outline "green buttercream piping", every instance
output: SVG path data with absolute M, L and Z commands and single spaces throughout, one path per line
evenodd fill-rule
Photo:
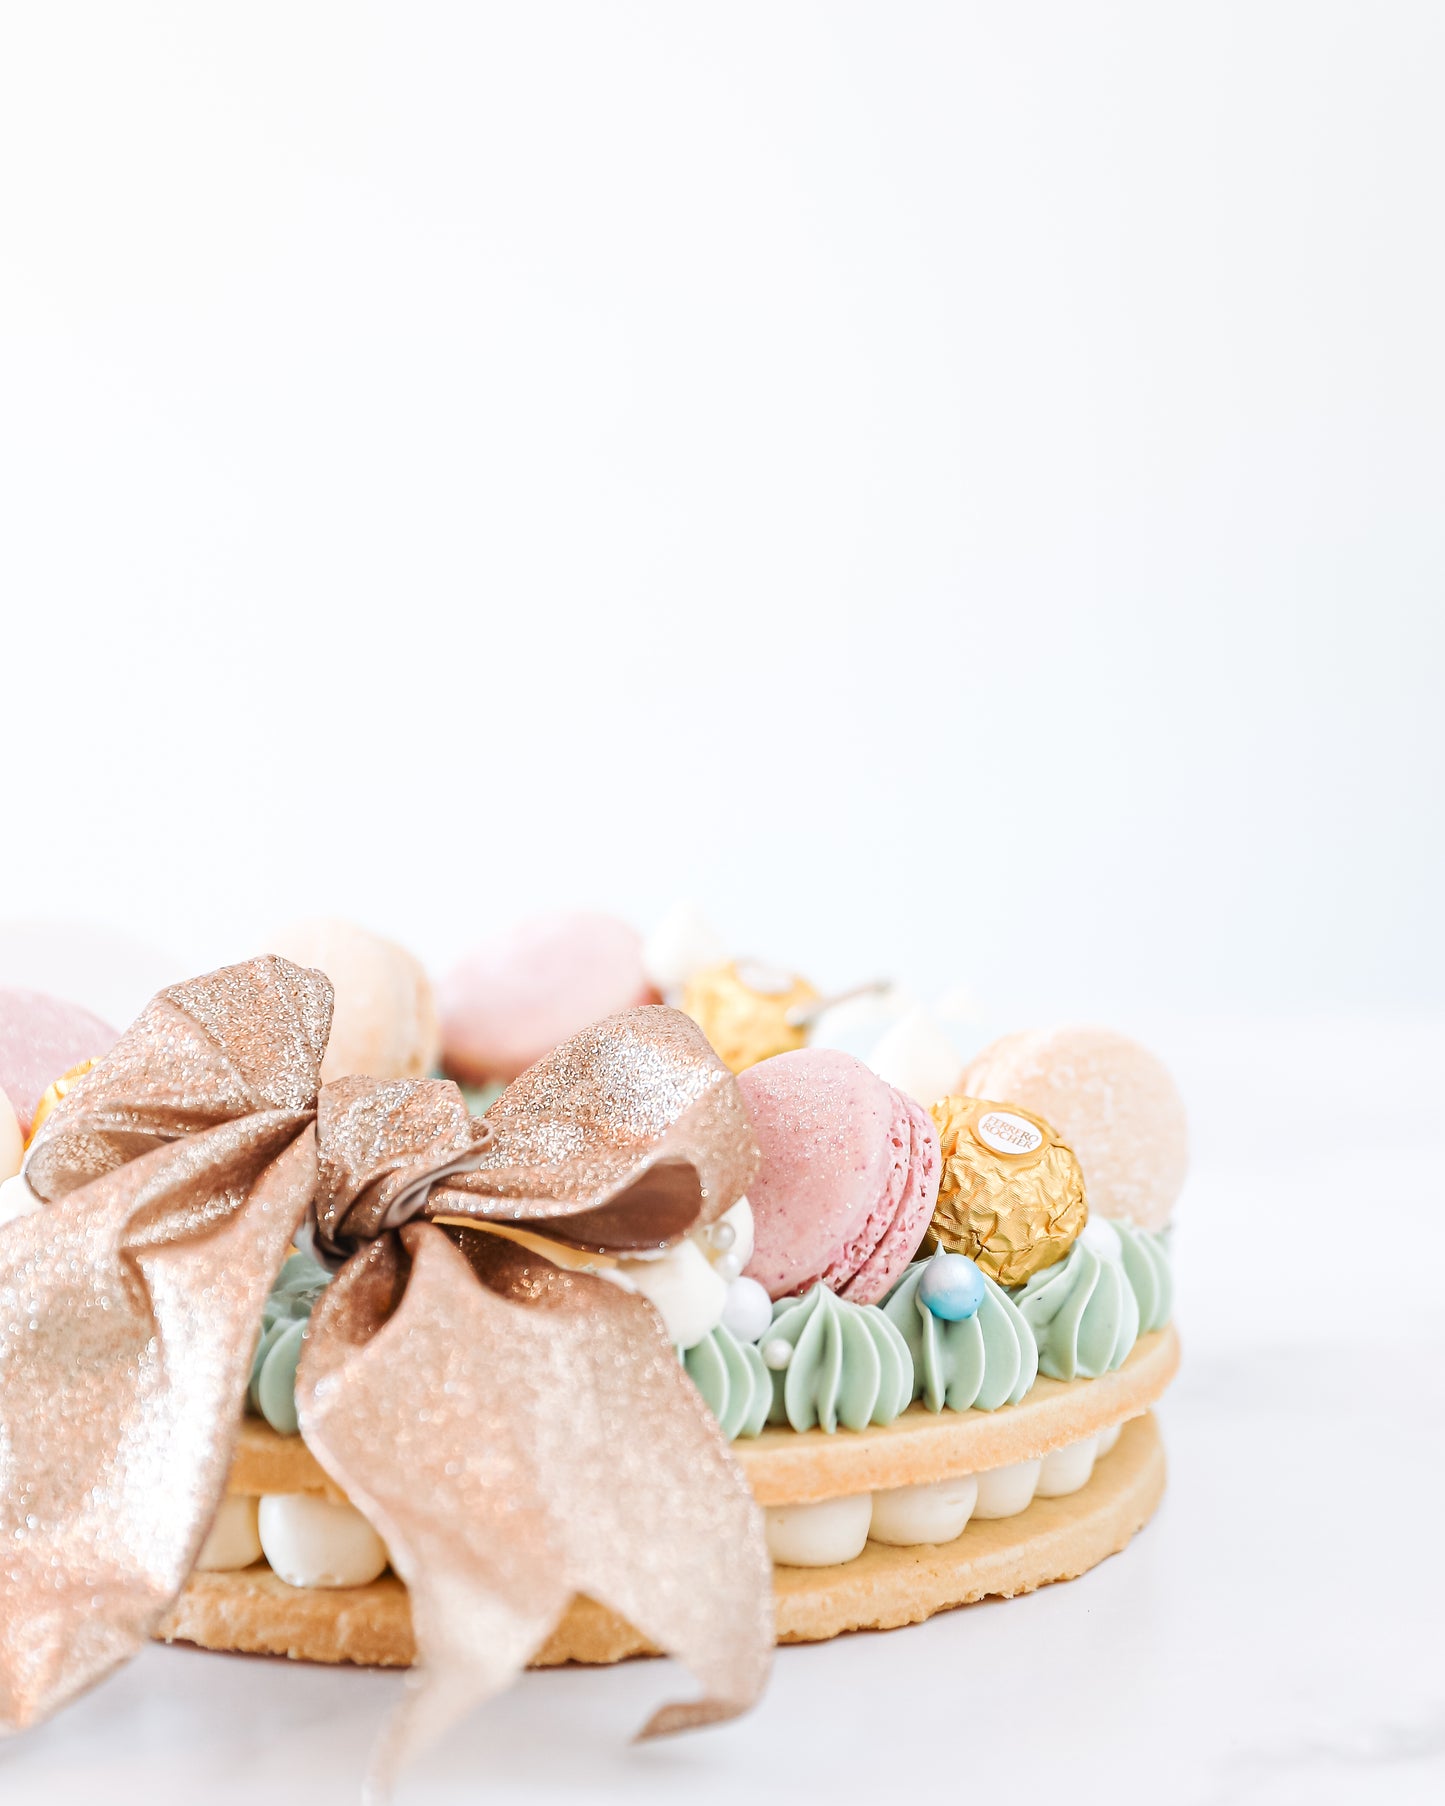
M 1173 1298 L 1172 1270 L 1162 1237 L 1124 1221 L 1115 1221 L 1113 1225 L 1120 1236 L 1124 1269 L 1139 1305 L 1139 1331 L 1141 1335 L 1164 1327 L 1170 1321 Z
M 1006 1291 L 984 1273 L 985 1295 L 976 1315 L 963 1321 L 945 1321 L 934 1316 L 917 1294 L 928 1260 L 911 1263 L 882 1309 L 904 1336 L 914 1365 L 914 1393 L 930 1411 L 978 1409 L 988 1411 L 1019 1402 L 1034 1385 L 1040 1355 L 1032 1329 Z
M 1063 1260 L 1035 1274 L 1013 1298 L 1034 1331 L 1039 1347 L 1039 1370 L 1056 1379 L 1095 1378 L 1120 1366 L 1133 1348 L 1140 1329 L 1140 1305 L 1122 1263 L 1103 1258 L 1079 1240 Z
M 271 1290 L 263 1314 L 261 1335 L 252 1364 L 248 1398 L 249 1409 L 285 1436 L 298 1434 L 295 1388 L 296 1371 L 306 1327 L 314 1305 L 332 1276 L 306 1254 L 293 1254 L 286 1260 Z
M 740 1340 L 721 1324 L 682 1356 L 684 1366 L 728 1440 L 757 1436 L 766 1423 L 773 1395 L 770 1377 L 757 1348 Z
M 913 1395 L 913 1367 L 904 1337 L 877 1306 L 857 1306 L 839 1299 L 819 1282 L 801 1300 L 787 1300 L 776 1306 L 767 1341 L 785 1340 L 794 1350 L 786 1368 L 772 1374 L 773 1397 L 768 1422 L 789 1424 L 799 1432 L 818 1426 L 832 1434 L 840 1423 L 853 1431 L 893 1421 L 905 1410 Z

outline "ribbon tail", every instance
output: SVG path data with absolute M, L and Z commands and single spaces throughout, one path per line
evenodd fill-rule
M 316 1182 L 315 1138 L 304 1115 L 264 1110 L 160 1148 L 68 1194 L 63 1200 L 8 1226 L 0 1240 L 0 1532 L 5 1584 L 0 1593 L 0 1729 L 17 1729 L 41 1719 L 134 1653 L 181 1590 L 222 1496 L 265 1297 Z
M 410 1595 L 421 1670 L 378 1755 L 376 1785 L 475 1704 L 500 1691 L 541 1647 L 575 1594 L 583 1593 L 620 1613 L 650 1640 L 687 1663 L 704 1685 L 703 1699 L 663 1707 L 643 1734 L 654 1735 L 732 1716 L 755 1702 L 769 1673 L 773 1643 L 771 1575 L 759 1513 L 710 1415 L 683 1372 L 649 1304 L 592 1275 L 567 1270 L 489 1233 L 416 1224 L 354 1257 L 319 1304 L 297 1379 L 301 1434 L 332 1477 L 382 1535 Z

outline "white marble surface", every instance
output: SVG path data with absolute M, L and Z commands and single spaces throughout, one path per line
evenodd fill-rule
M 1185 1367 L 1161 1410 L 1172 1473 L 1164 1508 L 1128 1551 L 1079 1581 L 1015 1601 L 976 1606 L 913 1629 L 782 1651 L 766 1702 L 745 1722 L 639 1749 L 626 1742 L 654 1705 L 689 1683 L 663 1663 L 533 1675 L 467 1724 L 407 1778 L 398 1798 L 406 1803 L 609 1800 L 706 1806 L 809 1797 L 820 1784 L 839 1799 L 1167 1802 L 1172 1806 L 1436 1806 L 1445 1796 L 1445 1316 L 1440 1305 L 1445 1027 L 1320 1022 L 1153 1025 L 1189 1096 L 1199 1144 L 1177 1245 Z M 368 1748 L 400 1679 L 156 1648 L 46 1728 L 0 1747 L 0 1801 L 35 1806 L 81 1802 L 357 1802 Z

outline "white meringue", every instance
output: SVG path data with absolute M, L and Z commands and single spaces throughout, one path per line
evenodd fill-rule
M 936 1020 L 920 1006 L 915 1006 L 883 1034 L 866 1058 L 866 1063 L 886 1082 L 926 1106 L 954 1091 L 963 1068 L 962 1056 Z
M 725 962 L 729 956 L 728 950 L 696 905 L 683 902 L 668 912 L 643 942 L 642 965 L 648 979 L 664 996 L 681 991 L 696 972 Z

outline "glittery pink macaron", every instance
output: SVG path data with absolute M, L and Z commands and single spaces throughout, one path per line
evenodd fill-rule
M 643 967 L 641 938 L 628 924 L 601 914 L 564 914 L 537 918 L 517 925 L 475 951 L 454 969 L 440 988 L 443 1063 L 449 1074 L 466 1081 L 510 1080 L 591 1022 L 638 1004 L 657 1001 Z
M 40 992 L 5 989 L 0 990 L 0 1085 L 10 1101 L 23 1132 L 27 1132 L 42 1095 L 54 1080 L 82 1062 L 105 1055 L 119 1038 L 116 1031 L 79 1006 Z
M 795 1295 L 820 1280 L 840 1296 L 864 1305 L 881 1299 L 915 1254 L 931 1219 L 942 1173 L 937 1130 L 928 1113 L 849 1054 L 837 1050 L 808 1048 L 770 1058 L 737 1075 L 763 1157 L 759 1175 L 749 1190 L 755 1226 L 755 1249 L 746 1270 L 776 1299 Z

